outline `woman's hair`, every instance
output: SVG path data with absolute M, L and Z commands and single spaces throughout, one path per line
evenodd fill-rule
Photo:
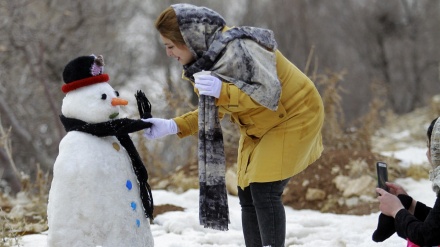
M 429 142 L 430 144 L 432 132 L 435 124 L 438 118 L 436 118 L 433 120 L 432 121 L 429 127 L 428 126 L 427 134 Z
M 166 38 L 171 40 L 176 46 L 181 46 L 186 45 L 182 35 L 180 31 L 176 14 L 173 8 L 170 6 L 161 13 L 158 17 L 155 22 L 155 26 L 156 28 L 162 36 Z

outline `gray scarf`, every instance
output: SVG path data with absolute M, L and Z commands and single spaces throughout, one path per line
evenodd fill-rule
M 213 75 L 225 81 L 231 82 L 257 102 L 271 110 L 276 110 L 281 92 L 281 85 L 277 77 L 275 57 L 276 43 L 272 31 L 253 27 L 238 27 L 222 32 L 225 22 L 221 15 L 205 7 L 199 7 L 188 4 L 176 4 L 172 6 L 176 14 L 181 33 L 187 46 L 196 58 L 194 63 L 184 66 L 185 76 L 193 80 L 193 74 L 205 70 L 212 71 Z M 228 230 L 229 217 L 225 181 L 225 162 L 222 132 L 214 97 L 199 95 L 199 115 L 198 119 L 199 137 L 198 147 L 200 198 L 200 208 L 199 213 L 200 223 L 206 227 L 221 230 Z
M 430 144 L 431 164 L 433 169 L 430 172 L 429 177 L 432 182 L 432 188 L 434 192 L 438 195 L 440 191 L 440 118 L 438 118 L 433 127 L 431 135 Z

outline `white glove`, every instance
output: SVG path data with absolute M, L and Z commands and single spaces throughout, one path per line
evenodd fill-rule
M 217 77 L 209 75 L 200 75 L 195 78 L 195 87 L 199 90 L 199 94 L 204 95 L 212 96 L 216 98 L 219 98 L 221 90 L 222 85 L 222 81 L 217 78 Z
M 177 125 L 174 120 L 170 119 L 169 120 L 165 119 L 157 118 L 149 118 L 147 119 L 141 119 L 145 122 L 153 123 L 151 124 L 153 125 L 149 128 L 144 130 L 144 136 L 148 139 L 152 140 L 160 138 L 169 135 L 178 133 L 177 132 Z

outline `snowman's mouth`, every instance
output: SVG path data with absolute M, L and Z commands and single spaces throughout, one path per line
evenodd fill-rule
M 117 112 L 112 114 L 108 117 L 111 119 L 117 118 L 116 117 L 120 114 Z

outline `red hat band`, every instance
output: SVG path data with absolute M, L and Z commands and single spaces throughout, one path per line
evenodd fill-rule
M 108 74 L 103 74 L 95 76 L 94 76 L 75 81 L 65 84 L 61 88 L 64 93 L 67 93 L 76 89 L 86 86 L 98 83 L 106 82 L 109 81 L 109 77 Z

